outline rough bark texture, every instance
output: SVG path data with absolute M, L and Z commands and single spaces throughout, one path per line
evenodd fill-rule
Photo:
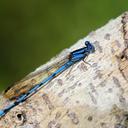
M 128 59 L 128 20 L 128 13 L 126 12 L 114 20 L 109 21 L 106 25 L 99 29 L 90 33 L 88 36 L 80 40 L 69 49 L 65 51 L 61 54 L 52 60 L 48 63 L 46 65 L 53 63 L 62 58 L 67 54 L 67 51 L 71 51 L 79 48 L 84 46 L 84 41 L 88 40 L 93 43 L 96 49 L 95 53 L 90 55 L 86 60 L 90 65 L 86 64 L 82 61 L 76 64 L 71 68 L 65 71 L 49 83 L 38 92 L 31 97 L 26 101 L 14 108 L 3 117 L 0 121 L 0 128 L 128 128 Z M 1 104 L 0 109 L 7 105 L 9 101 L 8 101 L 1 96 Z M 38 68 L 35 72 L 42 70 L 45 66 Z

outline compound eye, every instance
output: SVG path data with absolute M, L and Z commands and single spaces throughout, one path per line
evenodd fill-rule
M 85 45 L 87 46 L 90 42 L 89 41 L 85 41 Z

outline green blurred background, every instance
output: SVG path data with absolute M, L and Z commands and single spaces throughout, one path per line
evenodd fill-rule
M 105 24 L 109 20 L 118 16 L 123 12 L 127 10 L 128 6 L 128 0 L 67 0 L 69 1 L 63 0 L 1 0 L 0 3 L 0 91 L 16 81 L 19 80 L 33 70 L 47 61 L 61 51 L 61 50 L 70 46 L 79 39 L 83 37 L 93 30 Z

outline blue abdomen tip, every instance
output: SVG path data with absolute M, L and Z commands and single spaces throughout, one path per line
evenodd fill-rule
M 4 115 L 5 114 L 3 110 L 0 110 L 0 117 Z

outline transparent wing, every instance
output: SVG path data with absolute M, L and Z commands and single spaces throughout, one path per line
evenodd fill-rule
M 12 100 L 16 100 L 16 98 L 23 94 L 24 94 L 37 84 L 38 84 L 43 80 L 49 76 L 53 73 L 59 68 L 63 65 L 68 61 L 68 57 L 66 57 L 66 58 L 58 62 L 53 64 L 41 71 L 36 72 L 31 74 L 27 76 L 23 79 L 21 81 L 17 82 L 12 86 L 8 88 L 4 91 L 4 96 L 9 99 Z

